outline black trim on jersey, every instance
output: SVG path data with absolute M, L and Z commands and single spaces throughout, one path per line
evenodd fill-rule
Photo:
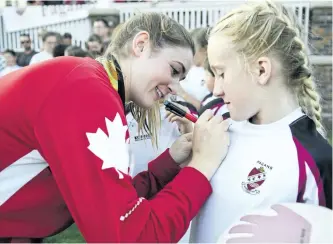
M 324 190 L 326 203 L 326 207 L 332 209 L 332 148 L 329 144 L 317 130 L 314 122 L 307 116 L 303 116 L 289 126 L 291 130 L 293 136 L 301 143 L 303 147 L 307 150 L 314 160 L 319 170 L 321 179 L 322 179 Z
M 131 107 L 130 103 L 126 103 L 124 108 L 125 114 L 125 115 L 129 115 L 127 114 L 131 113 Z
M 188 108 L 190 111 L 193 111 L 197 113 L 197 109 L 190 103 L 182 101 L 174 101 L 177 103 Z
M 0 243 L 16 243 L 20 241 L 23 242 L 21 241 L 26 241 L 26 243 L 43 243 L 43 239 L 41 238 L 0 238 Z
M 112 59 L 115 65 L 118 78 L 118 94 L 119 94 L 121 99 L 123 103 L 123 107 L 125 108 L 125 92 L 124 81 L 120 65 L 119 64 L 115 58 L 115 57 L 112 56 Z
M 200 108 L 198 111 L 198 115 L 200 116 L 205 110 L 209 109 L 218 104 L 221 104 L 222 103 L 221 107 L 222 105 L 223 107 L 224 102 L 222 98 L 216 98 Z
M 206 100 L 214 95 L 212 94 L 214 93 L 210 93 L 204 97 L 201 103 L 201 104 L 205 102 L 205 100 Z

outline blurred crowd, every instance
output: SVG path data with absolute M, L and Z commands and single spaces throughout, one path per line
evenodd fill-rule
M 110 42 L 112 29 L 113 29 L 106 20 L 101 18 L 102 19 L 96 19 L 93 23 L 93 32 L 85 43 L 85 47 L 84 49 L 78 46 L 73 45 L 72 40 L 72 33 L 66 33 L 62 34 L 51 31 L 45 31 L 41 36 L 42 42 L 42 46 L 39 52 L 33 49 L 32 41 L 30 35 L 24 33 L 20 35 L 20 44 L 23 51 L 21 52 L 16 52 L 13 50 L 8 49 L 0 53 L 0 76 L 2 76 L 16 70 L 26 66 L 56 57 L 62 56 L 66 56 L 89 57 L 94 58 L 103 54 Z
M 51 5 L 73 4 L 77 5 L 78 4 L 82 4 L 95 3 L 99 0 L 27 0 L 27 5 L 32 6 L 38 6 L 42 5 L 46 6 Z M 155 1 L 156 3 L 156 0 L 108 0 L 110 1 L 118 3 L 133 2 L 150 2 Z M 2 1 L 6 1 L 6 6 L 14 6 L 16 5 L 16 1 L 14 0 L 0 0 Z M 167 0 L 168 2 L 169 1 L 171 0 Z M 162 0 L 165 1 L 166 1 L 166 0 Z

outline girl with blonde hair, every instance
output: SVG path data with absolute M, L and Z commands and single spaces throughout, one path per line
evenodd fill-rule
M 212 179 L 213 193 L 192 223 L 191 238 L 194 243 L 216 242 L 221 234 L 244 214 L 257 208 L 264 208 L 274 204 L 290 202 L 297 202 L 320 205 L 332 208 L 332 148 L 322 135 L 321 111 L 318 92 L 316 92 L 304 44 L 301 39 L 301 33 L 291 14 L 283 7 L 270 1 L 248 2 L 225 16 L 213 27 L 208 42 L 208 56 L 211 67 L 215 75 L 214 95 L 223 98 L 231 117 L 230 134 L 230 148 L 227 156 Z M 244 224 L 232 230 L 232 233 L 252 233 L 257 226 L 250 224 Z M 240 238 L 232 241 L 241 243 L 250 240 Z

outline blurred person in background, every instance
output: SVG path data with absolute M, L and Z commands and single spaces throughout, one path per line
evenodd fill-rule
M 210 92 L 205 84 L 206 72 L 204 67 L 204 63 L 207 58 L 207 47 L 208 43 L 206 38 L 209 28 L 197 28 L 190 33 L 194 41 L 195 45 L 196 52 L 194 58 L 194 64 L 185 79 L 179 83 L 175 83 L 170 86 L 172 92 L 175 96 L 172 97 L 174 101 L 188 108 L 193 112 L 197 113 L 200 108 L 202 107 L 202 103 L 207 96 L 210 96 L 211 92 Z
M 100 36 L 93 34 L 88 39 L 86 43 L 86 48 L 92 55 L 95 58 L 103 54 L 104 50 L 103 49 L 103 42 Z
M 56 57 L 65 56 L 65 51 L 68 46 L 64 44 L 59 44 L 56 46 L 55 47 L 53 51 L 53 57 Z
M 89 0 L 63 0 L 63 3 L 66 4 L 73 4 L 77 5 L 78 4 L 84 4 L 90 2 Z
M 220 110 L 219 114 L 223 114 L 228 111 L 226 111 L 226 106 L 224 106 L 224 102 L 222 98 L 214 96 L 213 93 L 215 80 L 215 76 L 211 68 L 209 63 L 208 58 L 207 58 L 204 63 L 205 76 L 204 83 L 210 93 L 206 96 L 204 98 L 201 102 L 201 106 L 198 112 L 199 117 L 206 109 L 210 109 L 213 111 L 214 115 Z
M 43 29 L 39 31 L 38 34 L 38 41 L 44 42 L 43 41 L 43 37 L 48 31 L 45 29 Z M 44 49 L 43 45 L 39 47 L 39 52 L 42 52 Z
M 101 38 L 103 46 L 103 47 L 105 50 L 110 43 L 111 35 L 111 28 L 107 20 L 100 18 L 101 19 L 96 19 L 93 23 L 93 33 Z
M 185 94 L 188 94 L 193 97 L 197 100 L 201 101 L 210 93 L 207 88 L 204 84 L 205 75 L 205 71 L 203 67 L 204 66 L 204 62 L 207 57 L 207 47 L 208 43 L 207 38 L 208 28 L 197 28 L 190 33 L 194 41 L 195 45 L 196 52 L 194 58 L 194 66 L 190 70 L 186 78 L 182 81 L 180 83 L 184 91 L 187 92 L 184 94 L 179 94 L 180 97 L 194 105 L 198 103 L 193 102 L 191 98 Z M 200 101 L 199 104 L 200 107 Z
M 210 93 L 201 101 L 197 100 L 197 102 L 192 104 L 190 102 L 178 101 L 174 101 L 179 104 L 176 105 L 191 113 L 195 115 L 200 116 L 205 110 L 210 109 L 215 114 L 213 115 L 220 114 L 225 114 L 227 111 L 226 107 L 222 98 L 214 96 L 213 93 L 214 88 L 215 76 L 212 70 L 211 70 L 209 62 L 207 57 L 204 63 L 205 77 L 204 84 Z M 178 116 L 168 111 L 167 114 L 168 120 L 171 122 L 177 122 L 180 127 L 180 123 L 187 125 L 189 121 L 185 118 L 178 117 Z M 176 86 L 173 86 L 172 89 L 174 92 L 174 87 L 177 87 L 178 89 L 182 89 L 180 85 Z
M 45 1 L 45 0 L 40 2 L 42 2 L 42 5 L 60 5 L 64 3 L 64 1 L 62 0 L 47 0 Z
M 56 32 L 47 32 L 43 35 L 42 39 L 43 43 L 43 51 L 39 53 L 34 55 L 31 60 L 30 63 L 31 64 L 37 63 L 43 61 L 53 58 L 53 51 L 55 47 L 59 42 L 59 34 Z
M 64 35 L 62 37 L 62 43 L 68 46 L 72 45 L 72 35 L 69 33 L 64 33 Z
M 32 49 L 31 42 L 31 40 L 29 34 L 21 34 L 20 38 L 20 42 L 21 46 L 24 50 L 23 52 L 17 54 L 17 64 L 22 67 L 28 66 L 29 65 L 32 58 L 37 53 L 36 51 Z
M 41 0 L 28 0 L 27 3 L 29 5 L 35 6 L 42 5 L 43 5 L 43 1 Z
M 16 53 L 12 50 L 7 49 L 7 50 L 4 51 L 3 54 L 4 57 L 6 62 L 6 66 L 0 73 L 0 77 L 8 74 L 12 72 L 21 68 L 21 67 L 17 65 L 16 60 Z
M 82 57 L 88 57 L 93 58 L 93 56 L 88 52 L 84 50 L 80 47 L 76 46 L 70 46 L 66 48 L 65 52 L 65 56 L 69 56 Z

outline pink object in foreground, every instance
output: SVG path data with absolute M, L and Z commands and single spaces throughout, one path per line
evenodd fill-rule
M 275 215 L 267 214 L 268 211 L 262 210 L 258 213 L 246 215 L 239 219 L 244 223 L 235 223 L 226 234 L 221 236 L 218 242 L 227 243 L 313 243 L 322 242 L 331 243 L 333 240 L 332 232 L 331 231 L 333 227 L 333 210 L 315 205 L 296 203 L 287 203 L 289 204 L 274 205 L 270 207 L 275 211 Z

